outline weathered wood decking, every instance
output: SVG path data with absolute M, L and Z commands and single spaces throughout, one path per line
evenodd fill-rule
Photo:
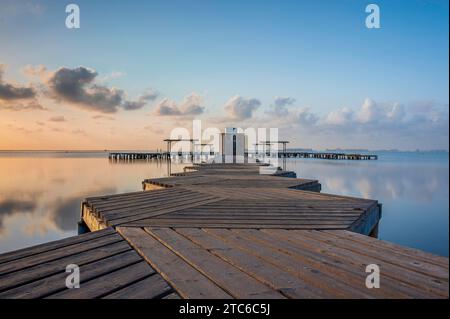
M 0 255 L 0 298 L 152 298 L 161 298 L 178 296 L 160 275 L 115 231 L 111 227 L 100 231 L 85 234 Z M 66 284 L 66 266 L 71 264 L 79 265 L 80 271 L 80 289 L 67 289 Z
M 142 185 L 145 191 L 88 198 L 82 204 L 82 218 L 93 232 L 72 238 L 0 255 L 0 298 L 52 297 L 71 298 L 448 298 L 448 259 L 386 242 L 367 236 L 374 231 L 381 216 L 381 207 L 376 200 L 363 199 L 319 193 L 320 185 L 317 181 L 282 177 L 291 174 L 278 171 L 273 175 L 259 175 L 259 166 L 246 164 L 195 165 L 194 170 L 167 178 L 145 180 Z M 66 264 L 79 264 L 81 271 L 81 289 L 69 289 L 65 288 Z M 376 264 L 380 269 L 380 288 L 368 289 L 365 284 L 368 264 Z
M 301 190 L 321 189 L 317 181 L 258 174 L 259 165 L 224 165 L 223 167 L 215 165 L 199 165 L 197 172 L 186 173 L 185 176 L 147 180 L 143 182 L 145 190 L 154 190 L 150 192 L 139 192 L 109 196 L 88 198 L 83 205 L 83 218 L 91 230 L 95 230 L 110 226 L 156 226 L 160 227 L 271 228 L 296 229 L 348 229 L 368 234 L 374 229 L 380 217 L 380 207 L 376 201 L 339 196 Z
M 133 246 L 176 290 L 184 298 L 395 298 L 443 298 L 448 296 L 448 259 L 386 243 L 366 236 L 339 230 L 327 231 L 270 229 L 190 228 L 119 227 L 118 230 Z M 365 287 L 366 264 L 376 263 L 382 271 L 382 277 L 379 289 L 369 289 Z

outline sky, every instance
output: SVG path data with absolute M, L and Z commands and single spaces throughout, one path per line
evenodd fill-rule
M 279 128 L 279 138 L 291 142 L 288 146 L 315 149 L 336 148 L 424 150 L 448 149 L 449 137 L 449 19 L 448 0 L 363 1 L 359 0 L 279 1 L 264 0 L 128 1 L 24 1 L 0 0 L 0 150 L 61 149 L 155 149 L 164 147 L 163 139 L 169 137 L 173 129 L 179 127 L 190 129 L 194 119 L 202 120 L 202 127 Z M 71 2 L 80 7 L 80 29 L 66 28 L 66 7 Z M 376 3 L 380 9 L 380 29 L 366 28 L 366 5 Z

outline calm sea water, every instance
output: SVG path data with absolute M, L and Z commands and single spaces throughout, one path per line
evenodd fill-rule
M 110 163 L 105 153 L 10 153 L 0 152 L 0 253 L 77 234 L 77 224 L 80 214 L 80 204 L 83 198 L 90 196 L 141 190 L 141 181 L 145 178 L 167 176 L 167 168 L 165 162 Z M 442 255 L 448 256 L 449 188 L 449 166 L 447 153 L 400 153 L 388 152 L 379 154 L 379 161 L 335 161 L 311 159 L 293 159 L 287 161 L 287 169 L 295 171 L 299 177 L 318 179 L 322 185 L 322 192 L 378 199 L 383 205 L 383 215 L 379 229 L 379 238 Z M 182 171 L 185 164 L 172 164 L 172 172 Z

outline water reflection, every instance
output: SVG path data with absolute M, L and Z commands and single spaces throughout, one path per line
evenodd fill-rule
M 36 203 L 30 200 L 10 199 L 5 199 L 0 202 L 0 233 L 3 233 L 4 227 L 3 220 L 9 216 L 16 214 L 21 214 L 28 213 L 32 211 L 36 208 Z
M 166 176 L 165 164 L 161 162 L 137 162 L 132 165 L 110 164 L 105 154 L 84 154 L 50 153 L 46 154 L 40 152 L 31 154 L 0 154 L 0 253 L 77 234 L 77 223 L 80 217 L 80 204 L 85 197 L 106 194 L 135 191 L 142 190 L 141 181 L 145 178 Z M 180 163 L 172 163 L 172 172 L 182 171 L 184 164 Z
M 449 178 L 448 155 L 430 153 L 421 155 L 414 153 L 392 154 L 380 154 L 379 161 L 333 161 L 300 159 L 296 160 L 288 160 L 287 169 L 295 170 L 299 177 L 318 179 L 322 185 L 322 192 L 360 197 L 378 199 L 383 205 L 383 214 L 379 230 L 379 238 L 443 255 L 448 256 L 449 188 Z

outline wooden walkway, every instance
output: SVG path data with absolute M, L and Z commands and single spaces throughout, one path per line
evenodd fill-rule
M 293 175 L 288 172 L 277 172 L 273 175 L 259 175 L 259 166 L 247 164 L 195 165 L 195 170 L 167 178 L 144 180 L 143 185 L 144 191 L 87 198 L 82 204 L 82 218 L 93 232 L 71 238 L 0 255 L 0 298 L 282 298 L 448 298 L 449 260 L 445 258 L 376 239 L 366 235 L 375 233 L 381 214 L 381 205 L 375 200 L 364 199 L 319 193 L 320 185 L 317 181 L 282 177 Z M 79 264 L 81 273 L 81 289 L 67 289 L 65 285 L 67 264 Z M 380 288 L 368 289 L 365 284 L 368 264 L 377 264 L 380 270 Z
M 183 298 L 383 298 L 444 298 L 448 296 L 448 259 L 386 243 L 363 235 L 359 235 L 346 231 L 329 231 L 270 229 L 188 228 L 118 227 L 118 230 L 148 262 L 170 283 Z M 378 264 L 382 272 L 379 289 L 369 289 L 365 287 L 366 265 L 373 263 Z
M 0 255 L 0 298 L 146 298 L 170 298 L 178 296 L 160 275 L 116 232 L 111 227 L 103 230 L 73 237 L 16 251 Z M 66 277 L 70 274 L 65 272 L 68 264 L 78 265 L 80 270 L 80 289 L 67 289 L 66 284 Z
M 259 166 L 255 165 L 212 165 L 199 165 L 197 172 L 186 173 L 185 176 L 147 180 L 143 182 L 144 190 L 154 190 L 89 198 L 83 204 L 83 219 L 92 231 L 111 226 L 153 226 L 163 227 L 268 228 L 297 229 L 346 229 L 368 234 L 375 228 L 381 215 L 380 205 L 374 200 L 360 199 L 300 190 L 320 189 L 320 185 L 317 181 L 262 175 L 258 174 Z

